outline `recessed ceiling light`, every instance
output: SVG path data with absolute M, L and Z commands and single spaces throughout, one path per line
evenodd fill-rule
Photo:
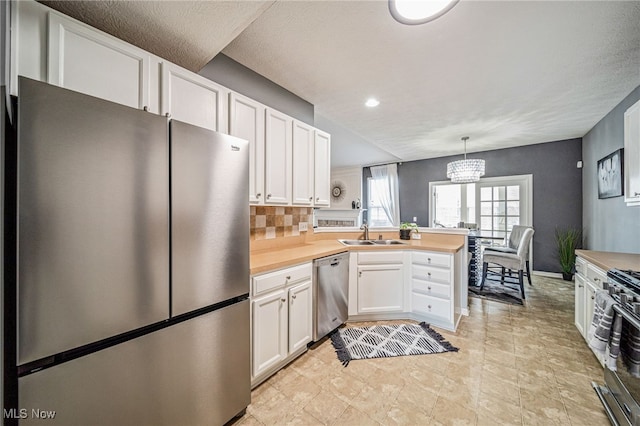
M 375 107 L 379 105 L 380 103 L 377 99 L 373 98 L 369 98 L 365 103 L 366 106 L 369 107 Z
M 389 0 L 389 9 L 392 16 L 399 22 L 404 24 L 413 25 L 422 24 L 434 20 L 443 15 L 456 5 L 459 0 Z

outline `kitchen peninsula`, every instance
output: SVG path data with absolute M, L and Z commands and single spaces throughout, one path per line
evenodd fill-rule
M 252 368 L 252 386 L 256 386 L 306 350 L 311 340 L 312 319 L 317 297 L 312 262 L 316 259 L 348 252 L 349 262 L 348 291 L 348 321 L 370 321 L 400 319 L 423 321 L 447 330 L 455 331 L 462 315 L 468 315 L 467 286 L 467 252 L 466 235 L 424 231 L 419 240 L 397 240 L 398 231 L 372 232 L 371 236 L 383 240 L 393 240 L 395 244 L 344 245 L 339 239 L 359 240 L 362 232 L 311 232 L 295 237 L 253 241 L 250 260 L 252 281 L 251 292 L 253 343 Z

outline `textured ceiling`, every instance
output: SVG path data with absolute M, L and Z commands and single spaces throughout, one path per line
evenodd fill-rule
M 416 26 L 401 25 L 391 18 L 385 1 L 328 2 L 324 1 L 278 1 L 224 49 L 223 53 L 288 89 L 315 105 L 316 112 L 340 124 L 402 160 L 428 158 L 461 153 L 463 146 L 460 137 L 469 135 L 469 152 L 581 137 L 640 83 L 640 2 L 596 1 L 463 1 L 444 16 L 428 24 Z M 382 104 L 374 109 L 365 108 L 363 103 L 370 96 L 376 96 Z
M 428 24 L 405 27 L 391 18 L 386 0 L 334 1 L 231 1 L 47 1 L 43 3 L 196 72 L 220 51 L 313 104 L 317 113 L 359 138 L 356 144 L 343 139 L 333 152 L 344 156 L 339 165 L 362 164 L 367 141 L 375 146 L 371 153 L 382 162 L 387 151 L 389 161 L 438 157 L 462 153 L 461 136 L 469 135 L 469 152 L 581 137 L 640 83 L 640 1 L 460 1 L 448 14 Z M 365 108 L 363 102 L 371 95 L 382 101 L 376 109 Z

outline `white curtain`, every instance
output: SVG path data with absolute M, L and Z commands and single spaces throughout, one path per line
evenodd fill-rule
M 373 183 L 380 198 L 380 203 L 392 226 L 399 226 L 399 191 L 398 186 L 397 163 L 378 166 L 374 166 L 370 168 L 373 180 Z

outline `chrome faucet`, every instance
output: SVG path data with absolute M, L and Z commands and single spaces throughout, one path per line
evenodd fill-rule
M 364 230 L 364 234 L 363 239 L 365 240 L 369 240 L 369 228 L 367 224 L 365 223 L 364 222 L 360 228 L 360 229 Z

